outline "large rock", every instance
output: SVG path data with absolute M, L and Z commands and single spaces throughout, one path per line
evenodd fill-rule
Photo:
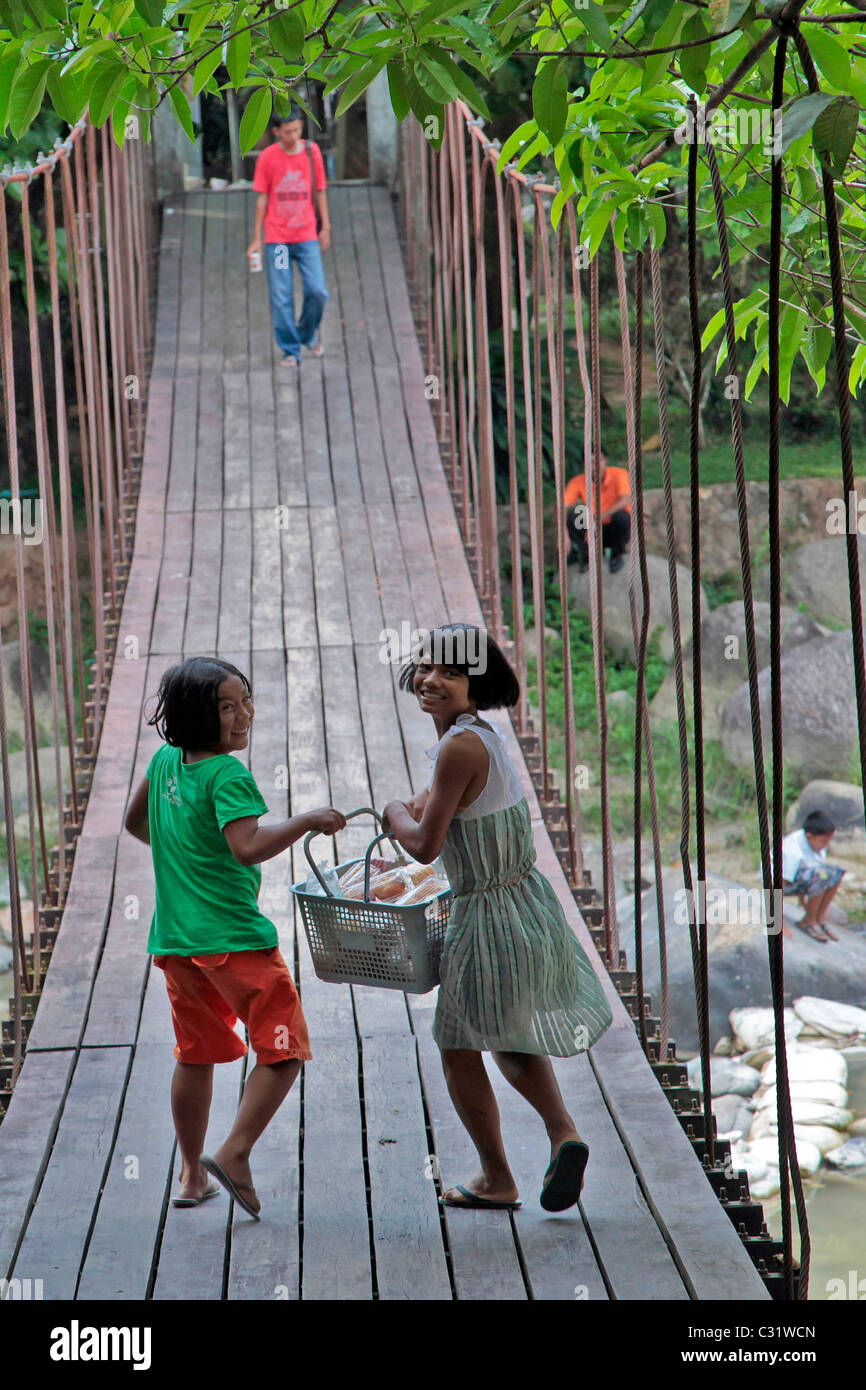
M 732 1010 L 741 1006 L 772 1007 L 767 942 L 757 900 L 753 913 L 747 910 L 753 900 L 744 886 L 708 873 L 708 926 L 710 1033 L 714 1039 L 730 1032 L 728 1020 Z M 789 1006 L 802 996 L 818 996 L 863 1007 L 863 981 L 866 976 L 866 938 L 840 927 L 838 942 L 823 946 L 799 931 L 785 941 L 785 1003 Z M 666 869 L 663 874 L 670 1033 L 681 1049 L 694 1052 L 699 1048 L 689 932 L 681 869 Z M 644 984 L 657 1014 L 660 1007 L 660 978 L 655 887 L 642 893 Z M 617 901 L 620 944 L 632 968 L 634 964 L 634 898 L 630 895 Z M 844 1059 L 830 1049 L 825 1053 L 811 1047 L 820 1060 L 808 1063 L 819 1068 L 804 1079 L 844 1079 Z M 731 901 L 732 909 L 726 921 L 719 920 L 726 914 L 713 910 L 714 902 Z M 834 1074 L 841 1061 L 842 1078 Z
M 731 694 L 748 678 L 745 609 L 741 600 L 716 607 L 701 623 L 702 712 L 705 738 L 718 738 L 723 706 Z M 826 633 L 824 629 L 806 614 L 790 608 L 782 608 L 782 651 L 786 652 Z M 756 601 L 753 605 L 755 623 L 756 653 L 759 670 L 770 661 L 770 604 Z M 676 719 L 675 673 L 670 671 L 653 699 L 651 712 L 661 718 Z M 693 644 L 690 640 L 685 652 L 683 665 L 687 707 L 691 704 L 693 672 Z
M 634 659 L 635 653 L 630 614 L 629 587 L 630 563 L 627 555 L 622 569 L 611 575 L 606 559 L 603 568 L 603 602 L 605 643 L 615 656 Z M 673 646 L 670 585 L 667 561 L 658 556 L 647 555 L 647 566 L 650 600 L 649 636 L 661 627 L 660 650 L 665 660 L 672 660 Z M 680 638 L 685 645 L 691 634 L 691 573 L 684 565 L 678 564 L 676 569 Z M 590 573 L 579 573 L 577 566 L 571 566 L 568 575 L 569 590 L 578 609 L 588 613 L 590 609 Z M 706 595 L 701 587 L 701 612 L 704 617 L 709 611 Z M 642 596 L 638 585 L 637 616 L 640 623 L 642 613 Z
M 851 625 L 851 616 L 845 535 L 828 537 L 805 545 L 785 555 L 782 561 L 782 588 L 785 601 L 795 606 L 805 604 L 811 614 L 821 622 Z M 866 592 L 866 535 L 857 535 L 861 592 Z M 756 592 L 763 598 L 769 598 L 769 571 L 762 571 L 755 584 Z
M 711 1096 L 735 1095 L 739 1097 L 749 1097 L 754 1093 L 760 1083 L 758 1073 L 752 1068 L 734 1059 L 713 1057 L 710 1064 Z M 696 1089 L 701 1089 L 701 1071 L 700 1058 L 696 1057 L 687 1063 L 689 1085 Z
M 845 772 L 858 756 L 857 717 L 851 632 L 842 632 L 809 641 L 782 656 L 781 667 L 783 748 L 786 772 L 813 778 L 831 778 Z M 731 695 L 723 707 L 720 736 L 725 756 L 737 766 L 754 767 L 748 684 L 744 683 Z M 769 759 L 771 746 L 770 673 L 769 666 L 759 673 L 758 688 L 765 755 Z
M 838 830 L 845 830 L 857 826 L 864 827 L 864 799 L 863 790 L 858 784 L 822 779 L 809 781 L 789 810 L 786 817 L 786 830 L 790 831 L 801 827 L 809 814 L 816 810 L 823 811 L 832 819 Z

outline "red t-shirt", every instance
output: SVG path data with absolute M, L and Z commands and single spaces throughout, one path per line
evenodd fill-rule
M 311 152 L 316 190 L 324 191 L 327 185 L 322 155 L 316 142 L 305 142 L 299 154 L 288 155 L 276 141 L 261 152 L 257 160 L 253 185 L 256 192 L 269 194 L 264 224 L 264 243 L 297 243 L 317 239 L 316 216 L 311 185 L 309 148 Z

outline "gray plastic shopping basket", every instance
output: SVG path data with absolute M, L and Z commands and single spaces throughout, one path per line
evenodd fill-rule
M 370 859 L 377 844 L 388 838 L 398 851 L 398 863 L 406 861 L 395 841 L 384 832 L 374 838 L 366 851 L 364 901 L 333 896 L 309 851 L 310 842 L 318 832 L 312 832 L 305 837 L 304 852 L 325 896 L 306 891 L 307 881 L 292 885 L 292 891 L 298 901 L 316 974 L 323 981 L 366 985 L 424 994 L 439 984 L 439 963 L 451 906 L 450 888 L 426 902 L 398 907 L 369 899 Z M 360 808 L 348 814 L 347 819 L 364 814 L 370 814 L 380 826 L 382 820 L 372 808 Z M 355 859 L 336 866 L 339 875 L 361 860 Z

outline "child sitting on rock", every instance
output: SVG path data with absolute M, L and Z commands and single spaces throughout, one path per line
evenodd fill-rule
M 805 916 L 798 925 L 814 940 L 823 943 L 839 939 L 825 921 L 826 913 L 839 887 L 845 870 L 826 861 L 827 848 L 835 832 L 836 826 L 826 813 L 816 810 L 808 814 L 801 828 L 787 835 L 782 842 L 782 874 L 784 882 L 783 892 L 805 899 Z

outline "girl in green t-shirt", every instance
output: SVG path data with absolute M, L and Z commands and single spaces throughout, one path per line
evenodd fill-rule
M 163 674 L 154 715 L 149 720 L 164 740 L 129 805 L 125 823 L 128 832 L 151 846 L 157 895 L 147 948 L 165 974 L 176 1039 L 172 1110 L 182 1161 L 177 1206 L 194 1206 L 219 1192 L 208 1172 L 257 1220 L 260 1207 L 251 1179 L 249 1155 L 312 1053 L 298 994 L 279 949 L 276 927 L 257 908 L 261 862 L 282 852 L 310 830 L 331 835 L 345 826 L 345 817 L 333 807 L 323 807 L 270 827 L 258 826 L 258 818 L 269 811 L 249 770 L 233 755 L 247 748 L 254 711 L 249 680 L 237 667 L 218 659 L 197 657 L 174 666 Z M 248 1051 L 235 1029 L 238 1017 L 244 1021 L 258 1062 L 247 1079 L 232 1131 L 212 1157 L 202 1153 L 210 1108 L 214 1063 L 234 1061 Z

